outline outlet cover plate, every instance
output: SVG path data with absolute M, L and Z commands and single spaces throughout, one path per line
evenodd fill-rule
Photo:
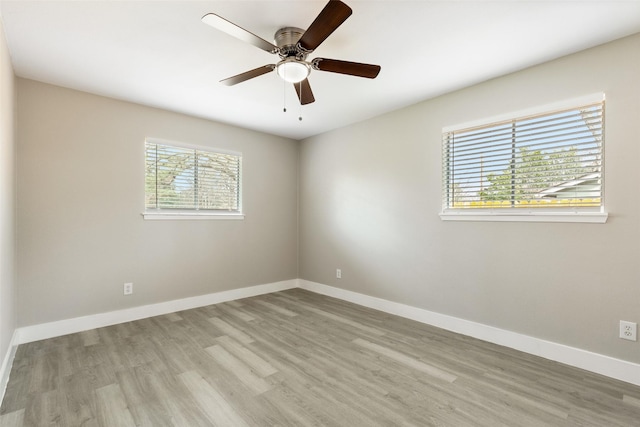
M 620 321 L 620 338 L 623 339 L 633 341 L 637 341 L 637 323 L 625 321 Z
M 126 295 L 131 295 L 133 292 L 133 283 L 125 283 L 123 287 L 123 294 Z

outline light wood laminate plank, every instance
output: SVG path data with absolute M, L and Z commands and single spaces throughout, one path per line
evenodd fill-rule
M 136 425 L 130 412 L 124 396 L 118 384 L 112 384 L 100 388 L 96 390 L 97 404 L 97 415 L 101 426 L 135 427 Z
M 244 427 L 248 425 L 242 418 L 217 390 L 208 383 L 201 375 L 194 371 L 190 371 L 178 375 L 197 403 L 200 408 L 208 417 L 214 425 Z

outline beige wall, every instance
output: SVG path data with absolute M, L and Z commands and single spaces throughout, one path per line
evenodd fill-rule
M 640 343 L 618 339 L 618 322 L 622 319 L 640 323 L 640 200 L 638 196 L 640 147 L 640 34 L 412 106 L 371 120 L 305 140 L 300 147 L 299 278 L 378 297 L 635 362 L 640 364 Z M 606 92 L 606 160 L 605 183 L 606 207 L 610 215 L 607 224 L 512 223 L 500 222 L 442 222 L 438 215 L 441 209 L 441 129 L 448 126 L 596 93 Z M 342 268 L 342 279 L 335 279 L 335 268 Z
M 295 278 L 297 274 L 297 143 L 291 140 L 18 78 L 18 231 L 19 325 L 24 326 Z M 144 137 L 152 137 L 243 152 L 243 197 L 245 220 L 144 221 L 141 216 L 144 200 Z M 134 294 L 126 297 L 121 293 L 124 282 L 134 282 Z
M 16 310 L 17 300 L 15 238 L 16 218 L 15 214 L 16 208 L 15 160 L 16 144 L 15 121 L 16 98 L 15 91 L 15 79 L 6 42 L 2 21 L 0 18 L 0 365 L 8 351 L 12 336 L 17 324 L 17 317 Z

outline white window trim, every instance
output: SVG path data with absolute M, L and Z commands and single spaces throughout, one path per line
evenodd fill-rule
M 146 137 L 145 142 L 163 145 L 169 145 L 182 148 L 188 149 L 192 149 L 204 151 L 213 152 L 223 154 L 227 154 L 242 157 L 242 152 L 225 149 L 221 148 L 202 145 L 185 143 L 183 142 L 158 138 L 150 137 Z
M 484 210 L 471 212 L 458 210 L 446 210 L 439 214 L 442 221 L 477 221 L 500 222 L 542 222 L 565 223 L 606 223 L 609 214 L 605 212 L 551 212 L 547 211 L 543 212 L 528 211 L 524 212 L 508 212 L 488 211 Z
M 185 212 L 143 212 L 142 215 L 144 220 L 243 220 L 245 216 L 244 213 L 199 213 L 195 212 L 191 213 Z
M 170 210 L 152 211 L 143 210 L 141 214 L 144 220 L 244 220 L 245 216 L 243 210 L 242 197 L 243 193 L 242 176 L 242 162 L 241 169 L 239 193 L 239 212 L 203 211 L 194 210 L 192 211 L 174 211 Z M 243 159 L 242 152 L 199 145 L 192 144 L 152 137 L 147 137 L 144 141 L 164 145 L 170 145 L 182 148 L 199 150 L 213 152 L 238 156 Z M 144 156 L 144 145 L 143 146 L 143 158 Z
M 596 211 L 575 210 L 557 211 L 540 211 L 536 209 L 519 209 L 515 212 L 502 210 L 482 209 L 458 209 L 444 208 L 439 215 L 442 221 L 469 221 L 492 222 L 526 222 L 571 223 L 606 223 L 609 214 L 603 209 L 605 200 L 603 194 L 603 206 Z M 572 108 L 578 105 L 600 102 L 606 100 L 603 91 L 583 96 L 521 110 L 450 126 L 442 127 L 442 134 L 485 125 L 513 119 L 515 117 L 523 117 L 545 113 L 551 111 Z

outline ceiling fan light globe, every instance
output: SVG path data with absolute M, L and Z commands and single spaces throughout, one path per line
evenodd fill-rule
M 295 60 L 285 60 L 278 63 L 276 67 L 277 73 L 282 79 L 288 82 L 295 83 L 301 82 L 307 78 L 310 72 L 309 66 L 303 62 Z

